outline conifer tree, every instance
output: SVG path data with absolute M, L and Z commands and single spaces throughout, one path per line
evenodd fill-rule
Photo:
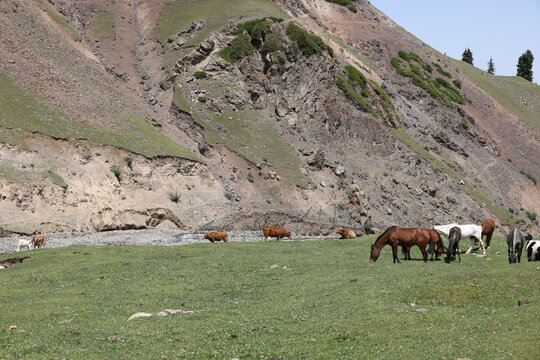
M 527 50 L 526 52 L 522 54 L 518 60 L 517 69 L 517 76 L 519 76 L 523 78 L 532 82 L 533 77 L 533 73 L 532 69 L 534 57 L 531 51 Z
M 488 73 L 493 74 L 495 73 L 495 69 L 492 57 L 490 57 L 490 59 L 488 63 L 488 67 L 487 71 Z
M 473 65 L 473 56 L 472 51 L 468 48 L 466 49 L 465 49 L 462 55 L 462 61 L 463 61 L 472 65 Z

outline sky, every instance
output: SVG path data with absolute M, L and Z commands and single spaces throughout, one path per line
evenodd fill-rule
M 540 0 L 466 0 L 439 1 L 435 0 L 370 0 L 372 4 L 409 32 L 443 54 L 460 60 L 465 49 L 469 47 L 473 54 L 474 66 L 486 71 L 489 58 L 493 58 L 496 75 L 512 76 L 516 75 L 518 58 L 527 50 L 531 50 L 534 57 L 533 68 L 533 81 L 540 84 Z

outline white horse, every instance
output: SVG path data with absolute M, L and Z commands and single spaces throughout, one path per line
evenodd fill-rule
M 453 223 L 452 224 L 442 225 L 432 227 L 439 233 L 448 237 L 451 228 L 456 227 L 460 228 L 462 237 L 470 237 L 470 246 L 466 252 L 466 255 L 470 253 L 474 244 L 474 237 L 480 242 L 483 252 L 484 256 L 486 252 L 484 244 L 482 240 L 482 227 L 478 225 L 473 224 L 461 225 Z
M 26 247 L 28 250 L 33 249 L 34 245 L 34 244 L 33 240 L 31 240 L 19 239 L 17 252 L 18 251 L 22 251 L 22 249 Z

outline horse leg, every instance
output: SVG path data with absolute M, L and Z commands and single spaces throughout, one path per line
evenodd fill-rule
M 490 248 L 490 244 L 492 235 L 492 232 L 491 234 L 487 234 L 486 237 L 486 245 L 488 249 Z
M 401 263 L 398 257 L 398 244 L 394 244 L 396 245 L 392 245 L 393 257 L 393 261 L 395 264 L 397 260 L 397 263 Z
M 520 263 L 521 256 L 522 250 L 522 245 L 518 245 L 517 253 L 518 263 Z
M 470 245 L 467 251 L 466 250 L 466 254 L 469 254 L 471 251 L 473 247 L 474 243 L 474 239 L 472 236 L 470 239 Z
M 428 259 L 427 253 L 425 247 L 419 247 L 421 252 L 423 256 L 424 262 L 427 263 L 427 259 Z
M 457 252 L 459 260 L 459 263 L 461 263 L 461 255 L 460 257 L 461 252 L 459 248 L 458 247 Z
M 484 243 L 480 237 L 480 242 L 483 252 L 484 256 L 486 253 L 486 249 L 484 245 Z

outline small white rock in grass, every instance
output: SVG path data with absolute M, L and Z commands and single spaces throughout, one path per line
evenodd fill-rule
M 172 315 L 191 314 L 195 313 L 194 311 L 182 310 L 176 310 L 166 309 L 166 310 L 158 312 L 155 316 L 162 317 Z M 128 319 L 128 321 L 136 318 L 145 317 L 150 317 L 154 315 L 149 313 L 140 312 L 133 315 Z
M 133 319 L 139 318 L 142 317 L 149 317 L 153 316 L 153 314 L 141 312 L 140 312 L 132 315 L 128 320 L 129 321 Z
M 280 265 L 276 264 L 274 264 L 270 266 L 270 269 L 273 269 L 280 268 Z

